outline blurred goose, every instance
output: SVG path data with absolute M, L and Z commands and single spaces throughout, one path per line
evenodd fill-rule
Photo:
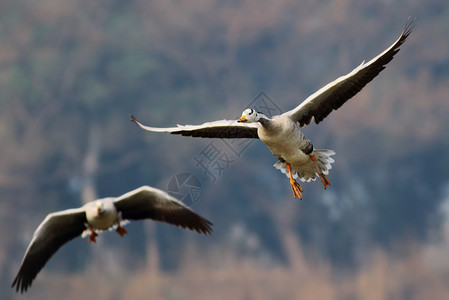
M 302 187 L 294 180 L 298 178 L 302 181 L 316 180 L 317 174 L 325 189 L 330 183 L 326 176 L 329 172 L 334 161 L 331 156 L 336 153 L 331 150 L 315 149 L 310 141 L 305 137 L 300 128 L 311 123 L 313 118 L 317 125 L 334 110 L 336 110 L 356 94 L 379 74 L 392 59 L 411 32 L 414 26 L 414 20 L 409 20 L 400 36 L 390 47 L 368 62 L 364 62 L 348 74 L 340 77 L 323 87 L 303 101 L 299 106 L 282 114 L 270 118 L 250 108 L 243 111 L 239 120 L 223 120 L 205 123 L 201 125 L 180 125 L 176 127 L 162 128 L 151 127 L 142 125 L 137 119 L 130 115 L 132 121 L 145 130 L 156 132 L 165 132 L 187 136 L 209 138 L 258 138 L 265 143 L 279 161 L 273 165 L 289 177 L 294 198 L 302 198 Z
M 126 220 L 133 220 L 152 219 L 195 231 L 208 235 L 212 232 L 212 223 L 194 212 L 182 203 L 161 190 L 147 186 L 143 186 L 127 193 L 117 198 L 112 197 L 100 199 L 90 202 L 79 208 L 66 210 L 49 214 L 36 230 L 25 254 L 19 271 L 11 286 L 16 287 L 16 291 L 25 292 L 39 272 L 55 252 L 64 244 L 76 237 L 89 235 L 89 242 L 96 242 L 97 232 L 115 228 L 120 237 L 127 233 L 121 221 Z

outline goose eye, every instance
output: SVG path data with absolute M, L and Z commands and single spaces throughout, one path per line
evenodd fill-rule
M 250 116 L 253 112 L 252 108 L 249 113 Z

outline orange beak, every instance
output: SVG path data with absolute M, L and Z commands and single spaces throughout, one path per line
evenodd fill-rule
M 237 121 L 240 122 L 246 122 L 247 120 L 246 121 L 246 116 L 241 116 L 241 118 Z

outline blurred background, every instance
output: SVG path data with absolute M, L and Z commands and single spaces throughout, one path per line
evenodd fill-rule
M 0 299 L 433 299 L 449 298 L 449 141 L 447 133 L 449 126 L 449 2 L 442 0 L 327 1 L 259 0 L 231 1 L 168 1 L 5 0 L 0 2 L 0 251 Z M 331 186 L 324 191 L 320 182 L 304 183 L 304 200 L 293 199 L 287 177 L 271 166 L 277 161 L 259 140 L 237 154 L 229 152 L 222 140 L 215 140 L 213 145 L 230 159 L 223 170 L 211 176 L 196 161 L 211 144 L 212 140 L 143 132 L 128 120 L 130 112 L 146 125 L 199 124 L 209 120 L 234 119 L 263 91 L 280 110 L 290 110 L 315 91 L 389 47 L 400 34 L 409 16 L 416 17 L 418 24 L 396 57 L 374 81 L 319 125 L 310 125 L 303 130 L 316 147 L 336 150 L 335 163 L 329 177 Z M 97 197 L 118 196 L 144 184 L 166 190 L 170 181 L 180 173 L 192 174 L 198 188 L 192 208 L 214 223 L 214 234 L 209 237 L 156 222 L 135 222 L 126 226 L 129 234 L 122 238 L 112 232 L 101 235 L 93 246 L 84 239 L 76 239 L 61 248 L 40 273 L 27 294 L 19 295 L 10 286 L 35 229 L 48 213 L 78 206 Z

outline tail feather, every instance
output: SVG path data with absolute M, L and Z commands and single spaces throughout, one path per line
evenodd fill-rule
M 319 170 L 324 174 L 327 175 L 329 174 L 329 170 L 332 168 L 331 164 L 334 163 L 334 159 L 330 156 L 337 154 L 333 150 L 319 149 L 315 149 L 314 152 Z M 298 179 L 302 181 L 302 182 L 306 182 L 315 181 L 317 177 L 316 173 L 312 176 L 308 175 L 303 171 L 292 168 L 292 176 L 294 179 Z M 286 162 L 277 161 L 273 166 L 278 169 L 283 173 L 289 178 L 288 170 L 286 166 Z
M 319 169 L 323 172 L 323 174 L 327 175 L 329 174 L 329 170 L 332 168 L 331 164 L 334 163 L 334 159 L 330 156 L 335 155 L 335 152 L 332 150 L 327 150 L 317 149 L 319 150 L 315 150 L 315 154 L 317 161 L 317 165 Z

